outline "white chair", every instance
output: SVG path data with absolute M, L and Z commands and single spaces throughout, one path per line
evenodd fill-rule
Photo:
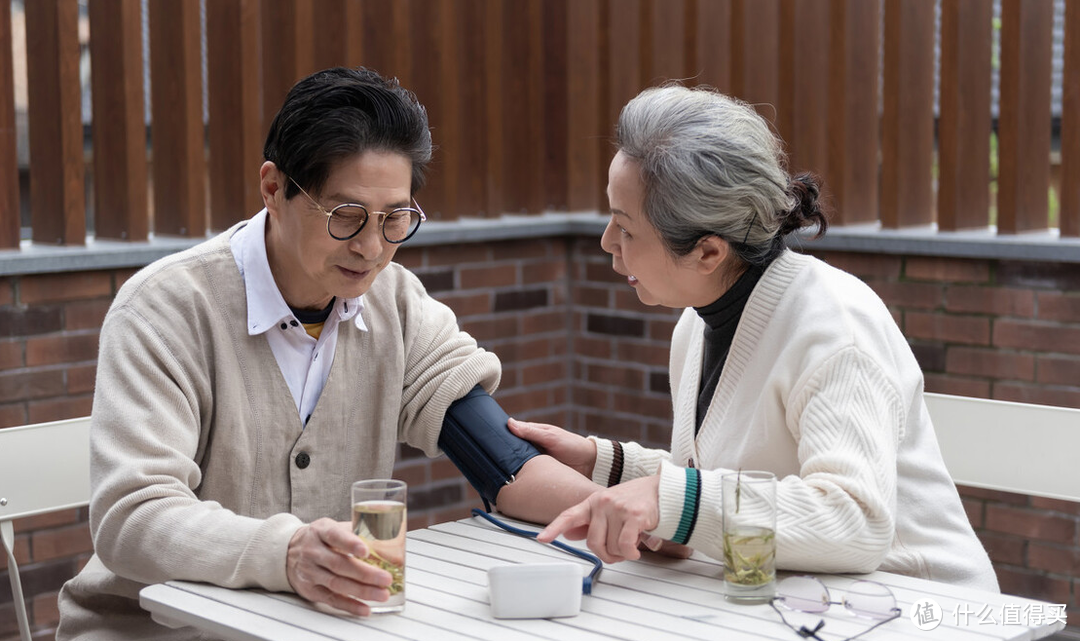
M 59 510 L 80 507 L 88 504 L 90 496 L 89 449 L 89 416 L 69 420 L 0 429 L 0 535 L 8 560 L 8 569 L 21 639 L 31 641 L 31 637 L 25 602 L 23 597 L 19 573 L 14 554 L 14 533 L 13 520 Z
M 928 393 L 925 397 L 946 466 L 956 484 L 1070 501 L 1080 501 L 1080 466 L 1075 463 L 1080 447 L 1080 409 L 1066 408 Z

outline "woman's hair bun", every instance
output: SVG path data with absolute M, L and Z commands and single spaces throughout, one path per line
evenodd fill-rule
M 779 233 L 783 236 L 800 229 L 815 225 L 819 226 L 815 238 L 823 236 L 828 228 L 828 222 L 826 214 L 821 205 L 819 180 L 811 173 L 801 173 L 792 177 L 790 188 L 795 203 L 791 210 L 787 212 L 781 221 Z

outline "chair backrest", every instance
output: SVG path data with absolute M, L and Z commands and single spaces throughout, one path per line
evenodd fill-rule
M 90 496 L 89 416 L 75 419 L 0 429 L 0 538 L 8 558 L 8 567 L 21 638 L 26 641 L 31 639 L 19 573 L 14 554 L 14 535 L 13 520 L 53 511 L 78 507 L 88 504 Z
M 1080 466 L 1075 463 L 1080 447 L 1080 409 L 1066 408 L 928 393 L 925 398 L 946 465 L 955 483 L 961 485 L 1080 502 Z

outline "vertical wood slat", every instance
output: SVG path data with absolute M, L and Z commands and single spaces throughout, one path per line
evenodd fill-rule
M 152 145 L 154 197 L 154 229 L 156 233 L 186 236 L 203 236 L 206 230 L 206 185 L 204 135 L 201 93 L 200 31 L 198 3 L 151 0 L 149 4 L 150 50 L 151 61 Z
M 458 150 L 451 162 L 456 168 L 457 199 L 453 209 L 461 216 L 487 216 L 487 154 L 488 140 L 494 134 L 489 130 L 487 92 L 487 86 L 490 81 L 484 72 L 486 44 L 493 32 L 487 21 L 487 10 L 484 0 L 455 0 L 453 10 L 457 17 L 458 35 L 449 39 L 454 46 L 450 54 L 459 58 L 455 77 L 451 79 L 456 85 L 458 136 Z
M 338 66 L 354 68 L 362 64 L 362 35 L 361 4 L 360 0 L 313 0 L 313 28 L 314 40 L 312 70 L 315 71 Z
M 92 61 L 93 145 L 95 237 L 144 241 L 147 237 L 149 222 L 147 181 L 148 173 L 144 108 L 141 0 L 94 0 L 89 4 L 90 48 Z
M 572 211 L 583 211 L 601 209 L 605 206 L 598 198 L 603 188 L 601 177 L 602 163 L 596 143 L 597 138 L 603 138 L 607 130 L 599 117 L 600 97 L 599 93 L 600 59 L 598 44 L 598 33 L 600 26 L 600 0 L 573 0 L 568 3 L 567 23 L 569 60 L 567 85 L 568 97 L 567 136 L 568 146 L 566 170 L 568 174 L 568 188 L 567 207 Z
M 689 0 L 687 8 L 688 35 L 693 35 L 693 57 L 689 64 L 688 72 L 694 79 L 693 84 L 703 84 L 711 86 L 726 94 L 731 92 L 731 53 L 732 49 L 731 18 L 731 0 Z
M 810 171 L 819 176 L 825 175 L 827 159 L 827 129 L 829 101 L 828 88 L 829 49 L 821 41 L 821 35 L 829 32 L 829 0 L 781 0 L 779 38 L 780 42 L 778 76 L 779 81 L 777 131 L 786 143 L 791 173 Z
M 503 192 L 504 170 L 504 136 L 503 103 L 504 89 L 500 81 L 503 73 L 503 39 L 499 37 L 504 23 L 504 9 L 503 0 L 484 0 L 485 28 L 486 37 L 484 63 L 476 68 L 482 69 L 486 80 L 484 91 L 484 101 L 486 116 L 486 182 L 485 213 L 490 217 L 500 216 L 505 210 Z
M 1049 159 L 1051 138 L 1050 121 L 1051 52 L 1053 7 L 1052 0 L 1002 0 L 1000 105 L 999 128 L 998 233 L 1009 234 L 1048 228 Z
M 623 107 L 643 88 L 640 84 L 641 70 L 641 59 L 637 52 L 642 37 L 641 12 L 640 0 L 606 0 L 601 18 L 605 23 L 605 35 L 601 37 L 603 47 L 601 72 L 605 78 L 602 82 L 600 127 L 608 133 L 599 139 L 600 158 L 602 182 L 599 186 L 602 199 L 603 207 L 607 207 L 606 187 L 607 183 L 607 169 L 615 153 L 613 145 L 619 115 Z
M 361 9 L 360 25 L 362 30 L 359 36 L 361 47 L 361 64 L 378 72 L 386 77 L 397 77 L 403 86 L 410 89 L 409 78 L 411 62 L 411 49 L 407 44 L 409 40 L 409 20 L 411 0 L 364 0 Z
M 931 168 L 934 140 L 933 88 L 934 80 L 934 3 L 927 0 L 885 0 L 884 33 L 884 71 L 881 168 L 881 221 L 884 228 L 898 228 L 932 223 L 934 218 Z
M 938 135 L 939 177 L 937 215 L 939 230 L 948 231 L 988 226 L 989 222 L 990 193 L 989 188 L 991 114 L 990 110 L 991 78 L 992 0 L 944 0 L 942 5 L 940 99 L 940 110 Z
M 210 152 L 210 224 L 212 229 L 221 230 L 261 209 L 262 203 L 259 187 L 259 171 L 262 161 L 262 118 L 259 88 L 260 69 L 259 48 L 259 5 L 257 0 L 216 0 L 207 4 L 207 56 L 213 63 L 208 65 L 208 133 Z
M 1080 236 L 1080 9 L 1075 2 L 1066 6 L 1065 27 L 1064 64 L 1062 86 L 1061 147 L 1060 211 L 1059 228 L 1062 236 L 1075 237 Z
M 695 45 L 695 41 L 686 37 L 687 28 L 686 23 L 687 9 L 685 0 L 643 0 L 642 6 L 641 87 L 644 88 L 658 85 L 671 80 L 682 80 L 687 78 L 686 62 L 688 57 L 688 48 Z
M 833 223 L 839 225 L 876 221 L 878 217 L 878 112 L 877 108 L 878 50 L 878 3 L 859 0 L 833 0 L 830 9 L 830 68 L 829 93 L 833 98 L 829 109 L 826 190 L 835 204 Z
M 544 0 L 541 9 L 540 41 L 538 45 L 543 63 L 540 74 L 543 121 L 538 131 L 543 143 L 542 180 L 539 204 L 542 210 L 566 210 L 568 198 L 568 152 L 569 104 L 568 83 L 569 67 L 568 2 L 564 0 Z
M 502 85 L 503 135 L 504 147 L 503 204 L 506 211 L 512 213 L 539 212 L 543 206 L 543 164 L 544 154 L 542 98 L 539 94 L 542 86 L 542 74 L 540 20 L 542 7 L 540 0 L 526 0 L 521 2 L 508 2 L 503 6 L 502 53 Z
M 731 89 L 734 95 L 754 105 L 760 114 L 769 121 L 775 123 L 778 116 L 776 106 L 779 101 L 778 71 L 779 65 L 779 0 L 733 0 L 731 25 L 732 41 L 731 57 L 732 61 Z
M 0 249 L 19 248 L 21 220 L 19 182 L 19 172 L 17 152 L 17 135 L 15 117 L 12 27 L 10 1 L 0 2 Z
M 411 67 L 407 86 L 427 109 L 435 149 L 423 193 L 423 207 L 429 218 L 447 220 L 456 218 L 456 181 L 459 168 L 454 161 L 460 151 L 459 144 L 457 110 L 458 95 L 449 79 L 455 77 L 456 56 L 452 54 L 453 44 L 452 37 L 457 14 L 448 0 L 412 0 L 410 7 L 410 23 L 408 40 L 396 42 L 395 46 L 411 47 L 412 59 L 418 63 Z
M 84 244 L 86 235 L 85 216 L 83 139 L 79 77 L 79 48 L 77 31 L 78 7 L 76 0 L 40 0 L 26 4 L 28 99 L 30 156 L 32 236 L 35 242 L 79 245 Z
M 262 0 L 261 7 L 263 106 L 264 121 L 261 133 L 265 134 L 273 117 L 281 107 L 288 92 L 295 83 L 314 71 L 314 9 L 313 0 Z

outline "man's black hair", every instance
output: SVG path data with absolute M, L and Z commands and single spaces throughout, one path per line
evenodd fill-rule
M 388 79 L 370 69 L 337 67 L 317 72 L 299 81 L 290 91 L 270 126 L 264 149 L 264 157 L 311 194 L 319 194 L 336 164 L 370 150 L 400 153 L 410 159 L 412 166 L 411 194 L 417 193 L 424 184 L 426 167 L 431 158 L 432 145 L 426 110 L 411 92 L 401 87 L 396 78 Z M 300 191 L 289 182 L 285 192 L 287 199 L 296 196 Z

